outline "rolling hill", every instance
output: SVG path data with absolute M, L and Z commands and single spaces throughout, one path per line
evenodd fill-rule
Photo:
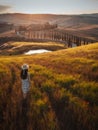
M 98 14 L 90 14 L 86 15 L 88 14 L 82 15 L 63 15 L 47 14 L 0 14 L 0 23 L 5 22 L 9 23 L 14 24 L 14 26 L 20 25 L 24 25 L 39 24 L 47 23 L 48 22 L 52 24 L 57 24 L 60 29 L 63 29 L 79 36 L 85 37 L 92 38 L 96 40 L 98 40 Z
M 9 129 L 10 130 L 24 130 L 22 129 L 31 130 L 98 130 L 98 43 L 83 46 L 75 48 L 65 49 L 53 52 L 37 55 L 23 56 L 25 55 L 7 56 L 0 56 L 0 129 L 3 130 Z M 27 63 L 30 67 L 29 69 L 31 80 L 30 92 L 29 93 L 24 105 L 23 101 L 21 89 L 21 85 L 20 72 L 22 63 Z
M 67 45 L 66 45 L 62 43 L 62 44 L 58 42 L 59 43 L 53 42 L 8 42 L 6 43 L 5 43 L 0 46 L 0 55 L 18 55 L 23 54 L 29 51 L 30 50 L 47 49 L 45 50 L 54 51 L 63 49 L 68 48 Z

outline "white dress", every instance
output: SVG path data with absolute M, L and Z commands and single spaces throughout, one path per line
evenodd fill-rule
M 30 76 L 29 73 L 27 79 L 23 79 L 25 80 L 22 79 L 22 90 L 23 93 L 27 93 L 29 91 L 30 85 Z

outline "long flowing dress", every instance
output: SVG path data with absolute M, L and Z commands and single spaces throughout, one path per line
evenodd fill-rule
M 23 93 L 27 93 L 29 91 L 30 85 L 30 75 L 28 73 L 27 79 L 22 79 L 22 91 Z

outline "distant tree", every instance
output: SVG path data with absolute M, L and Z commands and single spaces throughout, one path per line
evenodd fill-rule
M 68 42 L 68 47 L 72 47 L 71 39 L 69 37 Z

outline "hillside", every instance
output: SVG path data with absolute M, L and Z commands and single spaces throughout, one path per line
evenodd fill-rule
M 0 22 L 3 22 L 12 23 L 16 25 L 21 24 L 28 24 L 26 25 L 34 23 L 36 24 L 37 23 L 41 24 L 39 23 L 44 23 L 48 22 L 52 23 L 56 23 L 60 26 L 66 27 L 74 25 L 89 24 L 98 25 L 98 21 L 97 16 L 98 18 L 98 14 L 94 15 L 96 14 L 82 15 L 63 15 L 47 14 L 19 14 L 15 13 L 17 14 L 0 14 Z
M 67 45 L 66 45 L 62 43 L 62 44 L 58 42 L 59 43 L 53 42 L 9 42 L 2 44 L 0 47 L 0 55 L 18 55 L 23 54 L 29 51 L 30 50 L 34 50 L 45 49 L 50 51 L 54 51 L 64 49 L 68 48 L 67 47 Z
M 0 14 L 0 23 L 4 23 L 3 22 L 14 24 L 14 26 L 20 25 L 24 25 L 39 24 L 47 23 L 48 22 L 52 24 L 57 24 L 60 29 L 63 29 L 69 31 L 73 34 L 75 34 L 79 36 L 85 37 L 92 38 L 96 40 L 98 40 L 98 14 L 80 15 L 62 15 L 46 14 Z
M 87 45 L 75 48 L 66 49 L 48 53 L 38 55 L 22 56 L 24 55 L 14 56 L 0 56 L 0 129 L 3 130 L 24 130 L 22 129 L 31 130 L 98 130 L 98 43 L 94 43 L 96 44 Z M 28 63 L 30 67 L 29 69 L 31 77 L 31 84 L 30 91 L 24 107 L 23 103 L 21 88 L 21 84 L 20 73 L 22 63 Z

